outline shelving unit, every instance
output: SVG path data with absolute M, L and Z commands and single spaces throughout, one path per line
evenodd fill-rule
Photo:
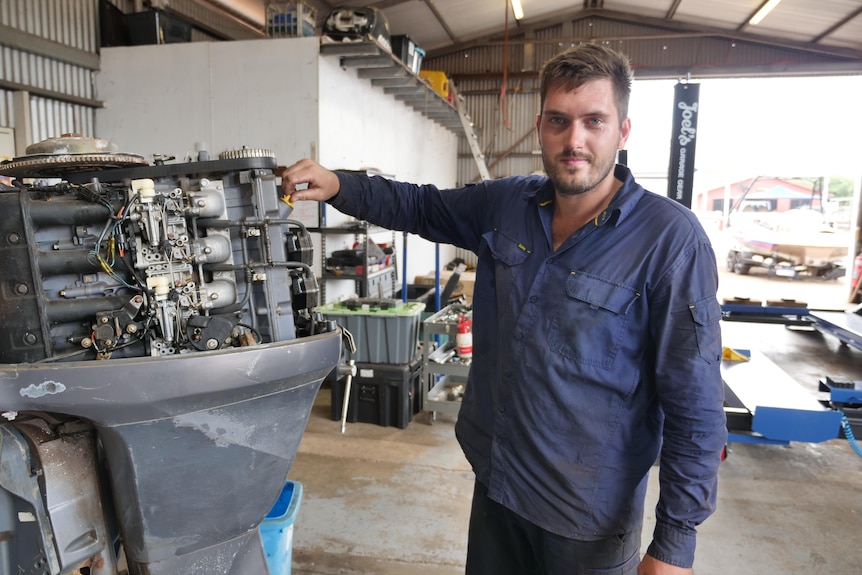
M 451 390 L 460 385 L 466 385 L 470 364 L 469 360 L 451 361 L 456 357 L 455 348 L 459 314 L 449 305 L 427 318 L 423 323 L 422 358 L 423 356 L 422 373 L 423 388 L 422 393 L 422 410 L 432 412 L 432 419 L 436 412 L 457 414 L 460 408 L 460 399 L 448 399 Z M 468 312 L 468 318 L 473 312 Z
M 397 266 L 395 248 L 395 232 L 371 225 L 366 221 L 354 220 L 335 227 L 326 227 L 326 204 L 321 202 L 319 209 L 319 219 L 320 227 L 308 229 L 320 234 L 321 272 L 320 290 L 322 303 L 326 303 L 326 285 L 328 281 L 338 281 L 351 280 L 355 282 L 355 293 L 360 297 L 378 296 L 386 298 L 393 297 L 397 290 Z M 327 238 L 337 237 L 351 237 L 354 243 L 362 242 L 365 256 L 361 272 L 329 269 L 327 259 L 332 250 L 327 248 Z M 388 265 L 369 264 L 368 257 L 372 235 L 388 234 L 387 240 L 393 249 Z

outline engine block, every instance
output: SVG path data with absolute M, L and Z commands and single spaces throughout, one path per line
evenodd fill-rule
M 0 224 L 4 266 L 3 288 L 0 292 L 0 315 L 6 324 L 0 349 L 0 363 L 143 356 L 163 356 L 292 339 L 315 331 L 311 310 L 317 304 L 318 288 L 311 266 L 311 240 L 300 222 L 288 219 L 291 207 L 279 199 L 273 156 L 252 156 L 66 174 L 63 183 L 39 182 L 1 191 L 0 208 L 5 216 Z

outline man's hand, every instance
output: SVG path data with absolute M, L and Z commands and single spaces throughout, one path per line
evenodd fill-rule
M 303 159 L 298 162 L 286 168 L 281 172 L 283 193 L 289 202 L 308 200 L 325 201 L 335 196 L 340 191 L 340 182 L 335 173 L 324 168 L 310 159 Z M 297 186 L 307 183 L 307 188 L 297 190 Z
M 658 560 L 647 554 L 643 558 L 637 570 L 637 575 L 693 575 L 693 569 L 677 567 Z

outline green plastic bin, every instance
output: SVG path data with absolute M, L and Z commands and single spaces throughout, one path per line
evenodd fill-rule
M 370 305 L 353 309 L 355 302 L 334 302 L 315 309 L 328 319 L 333 320 L 353 334 L 357 349 L 353 357 L 356 362 L 386 364 L 408 364 L 416 354 L 418 346 L 421 314 L 425 307 L 423 302 L 408 302 L 384 309 Z

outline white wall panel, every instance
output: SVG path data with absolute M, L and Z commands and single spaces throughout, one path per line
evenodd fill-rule
M 222 43 L 196 43 L 107 48 L 102 51 L 102 70 L 97 78 L 98 96 L 109 104 L 95 115 L 98 136 L 116 141 L 122 150 L 147 156 L 156 153 L 172 155 L 179 159 L 195 154 L 197 145 L 204 144 L 213 157 L 224 150 L 245 147 L 271 149 L 282 162 L 308 154 L 311 142 L 317 141 L 317 38 L 293 38 Z
M 140 154 L 151 160 L 153 154 L 173 155 L 181 160 L 194 151 L 195 142 L 208 142 L 214 145 L 212 129 L 210 50 L 209 43 L 103 48 L 101 56 L 101 70 L 97 76 L 97 96 L 107 104 L 95 114 L 96 136 L 115 142 L 123 152 Z

